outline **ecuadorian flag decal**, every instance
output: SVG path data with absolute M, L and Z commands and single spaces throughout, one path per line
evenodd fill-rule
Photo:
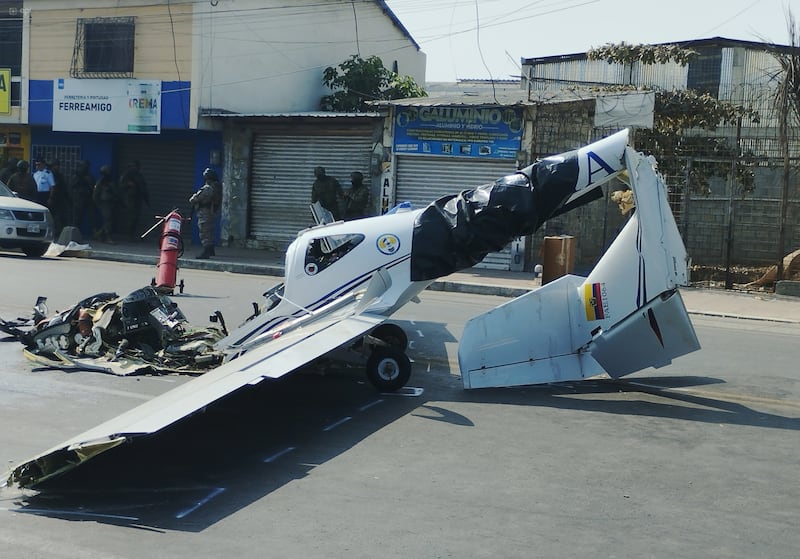
M 608 310 L 606 296 L 606 288 L 605 283 L 588 283 L 584 285 L 584 301 L 586 316 L 587 320 L 592 321 L 605 319 L 608 315 Z

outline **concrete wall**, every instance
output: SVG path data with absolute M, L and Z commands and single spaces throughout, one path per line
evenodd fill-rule
M 229 243 L 247 238 L 248 228 L 247 217 L 248 213 L 251 158 L 251 151 L 254 133 L 252 128 L 248 126 L 235 126 L 229 123 L 225 127 L 224 135 L 226 142 L 223 185 L 224 189 L 223 211 L 221 221 L 220 239 L 225 243 Z
M 134 16 L 136 20 L 134 74 L 137 79 L 191 80 L 191 3 L 175 1 L 158 5 L 140 5 L 144 2 L 128 2 L 97 0 L 91 2 L 91 8 L 74 8 L 76 2 L 67 0 L 57 1 L 34 1 L 25 1 L 25 6 L 30 9 L 30 56 L 29 79 L 52 79 L 56 77 L 68 77 L 76 40 L 76 20 L 82 18 Z
M 196 100 L 195 110 L 213 108 L 242 113 L 271 113 L 313 111 L 318 110 L 321 96 L 331 93 L 322 85 L 323 70 L 329 66 L 336 66 L 354 54 L 360 54 L 364 58 L 374 55 L 381 57 L 386 67 L 391 69 L 396 60 L 399 73 L 412 76 L 421 85 L 425 80 L 425 56 L 376 4 L 370 2 L 344 3 L 337 1 L 302 0 L 290 3 L 280 0 L 219 0 L 214 8 L 208 3 L 195 3 L 193 93 Z

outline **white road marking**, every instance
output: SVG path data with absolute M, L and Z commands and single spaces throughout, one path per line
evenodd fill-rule
M 227 489 L 224 488 L 216 488 L 204 498 L 199 501 L 193 506 L 178 513 L 175 518 L 182 519 L 194 512 L 206 504 L 217 496 L 222 493 Z
M 290 446 L 268 457 L 263 460 L 264 463 L 268 463 L 272 462 L 296 449 L 294 446 Z
M 359 412 L 363 412 L 372 407 L 385 401 L 382 399 L 378 399 L 359 408 Z
M 380 393 L 384 396 L 407 397 L 416 397 L 421 396 L 424 392 L 424 388 L 414 387 L 410 387 L 406 386 L 394 392 Z
M 351 416 L 347 416 L 332 424 L 327 426 L 328 427 L 323 428 L 323 431 L 327 432 L 332 430 L 341 425 L 351 420 L 352 418 Z
M 422 338 L 424 338 L 425 337 L 421 330 L 416 330 L 417 335 Z

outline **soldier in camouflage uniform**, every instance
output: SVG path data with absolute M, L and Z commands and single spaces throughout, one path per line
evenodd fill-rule
M 106 242 L 110 244 L 114 244 L 112 239 L 113 225 L 113 217 L 119 203 L 119 199 L 116 185 L 111 174 L 111 167 L 108 165 L 103 165 L 100 169 L 100 177 L 93 189 L 92 200 L 97 208 L 100 210 L 101 218 L 101 224 L 95 231 L 95 238 L 101 242 Z
M 143 204 L 150 208 L 149 194 L 147 184 L 141 171 L 140 162 L 135 159 L 126 169 L 119 179 L 119 188 L 124 204 L 126 219 L 124 224 L 129 240 L 133 240 L 138 237 L 139 229 L 139 223 Z
M 351 173 L 351 187 L 345 194 L 345 212 L 344 219 L 347 220 L 362 218 L 367 216 L 367 209 L 370 199 L 370 194 L 369 187 L 363 183 L 363 174 L 358 171 Z
M 203 173 L 204 183 L 189 199 L 196 212 L 200 239 L 203 249 L 196 259 L 207 259 L 215 255 L 213 234 L 216 214 L 219 208 L 221 188 L 216 172 L 210 168 L 206 168 Z
M 72 205 L 70 225 L 77 227 L 85 234 L 87 230 L 84 222 L 88 222 L 88 232 L 93 231 L 95 223 L 95 208 L 93 202 L 93 190 L 96 182 L 93 177 L 89 172 L 90 165 L 88 161 L 82 160 L 78 162 L 75 170 L 69 181 L 68 192 Z
M 343 196 L 343 192 L 340 183 L 333 177 L 327 175 L 324 167 L 319 166 L 314 169 L 315 180 L 312 186 L 312 195 L 311 200 L 312 204 L 318 202 L 333 215 L 334 220 L 342 220 L 342 215 L 340 206 Z

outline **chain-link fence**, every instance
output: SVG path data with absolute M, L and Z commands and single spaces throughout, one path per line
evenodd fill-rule
M 787 144 L 787 156 L 774 128 L 754 125 L 745 129 L 721 128 L 713 133 L 715 145 L 730 143 L 737 157 L 708 155 L 699 151 L 707 142 L 697 142 L 698 153 L 684 153 L 666 162 L 663 153 L 659 164 L 669 188 L 669 202 L 693 265 L 726 269 L 734 267 L 766 267 L 777 264 L 784 256 L 800 247 L 800 132 L 794 131 Z M 590 269 L 615 238 L 624 222 L 616 204 L 610 200 L 610 193 L 622 186 L 613 183 L 608 186 L 604 204 L 596 202 L 552 220 L 533 239 L 531 257 L 535 263 L 542 236 L 550 235 L 571 235 L 577 237 L 576 268 Z M 564 151 L 603 137 L 617 130 L 587 128 L 585 106 L 576 110 L 574 105 L 570 111 L 538 116 L 534 134 L 534 158 Z M 636 146 L 635 131 L 630 142 Z

